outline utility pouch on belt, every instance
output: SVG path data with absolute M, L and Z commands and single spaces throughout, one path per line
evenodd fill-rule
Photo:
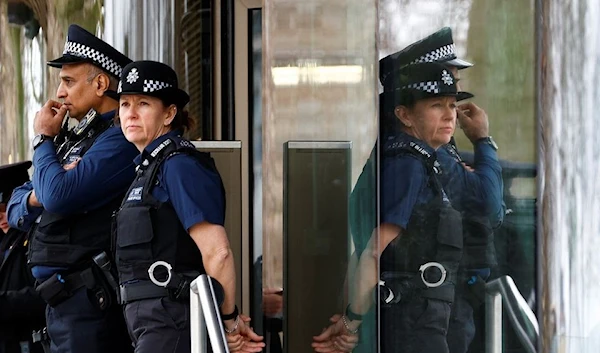
M 97 266 L 92 265 L 91 269 L 94 275 L 95 280 L 95 284 L 92 288 L 88 288 L 94 297 L 89 300 L 93 300 L 99 309 L 103 311 L 111 307 L 117 298 L 116 299 L 117 294 L 115 289 L 110 285 L 101 268 Z
M 485 290 L 486 282 L 481 276 L 477 275 L 472 278 L 466 285 L 466 290 L 465 296 L 467 300 L 473 308 L 477 308 L 482 305 L 485 301 Z
M 42 299 L 51 306 L 57 305 L 72 296 L 71 291 L 67 289 L 65 281 L 60 274 L 55 274 L 47 280 L 37 286 L 36 289 Z

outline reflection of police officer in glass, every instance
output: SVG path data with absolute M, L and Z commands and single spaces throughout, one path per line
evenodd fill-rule
M 496 264 L 493 242 L 492 225 L 498 226 L 503 220 L 501 169 L 499 165 L 493 141 L 487 137 L 475 142 L 475 148 L 479 158 L 474 170 L 465 166 L 453 141 L 437 150 L 437 157 L 443 171 L 440 177 L 445 184 L 452 183 L 458 191 L 457 201 L 465 206 L 462 211 L 464 247 L 460 273 L 460 283 L 452 309 L 448 338 L 451 353 L 465 352 L 474 336 L 473 308 L 481 304 L 483 293 L 484 281 L 490 273 L 490 268 Z M 459 71 L 473 65 L 457 57 L 450 28 L 446 27 L 398 52 L 392 54 L 380 60 L 380 79 L 384 87 L 390 78 L 394 79 L 394 73 L 400 69 L 416 63 L 429 62 L 439 62 L 445 64 L 451 71 L 458 82 Z M 374 181 L 376 158 L 375 148 L 358 181 L 351 198 L 351 226 L 358 255 L 362 252 L 372 228 L 375 224 L 375 181 Z M 386 104 L 382 99 L 380 107 L 385 108 Z M 387 112 L 380 112 L 383 117 Z M 480 109 L 473 106 L 474 111 Z
M 190 119 L 183 109 L 189 100 L 188 94 L 179 88 L 176 73 L 166 64 L 149 61 L 138 61 L 125 66 L 119 86 L 120 102 L 119 117 L 122 130 L 127 140 L 134 144 L 141 153 L 136 159 L 138 166 L 137 177 L 128 192 L 117 215 L 116 234 L 116 258 L 119 275 L 121 300 L 125 307 L 126 322 L 137 352 L 190 352 L 189 282 L 204 272 L 217 280 L 223 285 L 225 296 L 221 310 L 230 351 L 262 351 L 262 337 L 255 334 L 247 324 L 249 318 L 238 313 L 235 303 L 235 273 L 233 256 L 224 228 L 225 196 L 221 179 L 210 156 L 197 151 L 191 143 L 181 137 L 184 129 L 190 125 Z
M 497 264 L 492 229 L 499 226 L 503 221 L 504 211 L 502 202 L 503 188 L 501 169 L 496 152 L 497 148 L 491 137 L 486 136 L 475 144 L 475 153 L 480 157 L 472 168 L 464 166 L 455 144 L 452 142 L 444 146 L 436 154 L 444 172 L 441 177 L 445 183 L 453 183 L 462 191 L 459 195 L 464 205 L 463 215 L 464 246 L 460 272 L 460 284 L 457 288 L 457 294 L 453 305 L 448 336 L 448 341 L 451 353 L 465 353 L 475 334 L 475 325 L 473 319 L 473 309 L 477 309 L 483 303 L 485 282 L 489 276 L 492 268 Z M 385 86 L 386 78 L 398 68 L 415 62 L 432 61 L 444 63 L 458 80 L 458 71 L 472 66 L 472 64 L 456 57 L 451 28 L 446 27 L 398 52 L 383 58 L 380 62 L 380 80 Z
M 0 166 L 0 304 L 0 353 L 38 352 L 42 352 L 41 344 L 33 344 L 31 334 L 33 330 L 39 330 L 45 326 L 44 314 L 45 304 L 34 290 L 34 280 L 26 263 L 26 254 L 28 247 L 27 233 L 9 226 L 6 217 L 6 205 L 14 188 L 30 180 L 27 170 L 32 165 L 30 161 L 8 165 Z
M 134 167 L 132 161 L 136 154 L 135 147 L 126 141 L 119 127 L 113 126 L 113 118 L 117 107 L 116 90 L 121 69 L 131 61 L 109 45 L 78 26 L 72 25 L 69 29 L 63 56 L 47 64 L 60 68 L 61 82 L 56 95 L 64 104 L 49 100 L 37 114 L 34 124 L 34 167 L 33 182 L 15 190 L 9 205 L 8 213 L 10 225 L 33 231 L 28 260 L 38 284 L 36 289 L 47 303 L 46 319 L 52 352 L 124 352 L 132 350 L 121 310 L 117 305 L 107 255 L 111 247 L 111 218 L 134 176 Z M 67 131 L 61 125 L 67 111 L 71 118 L 81 121 L 75 129 Z M 108 265 L 102 270 L 94 261 Z M 32 223 L 41 214 L 38 225 Z
M 352 285 L 351 303 L 342 317 L 317 338 L 313 346 L 319 352 L 333 351 L 346 352 L 354 348 L 362 317 L 372 305 L 372 294 L 379 282 L 377 266 L 380 260 L 381 278 L 386 286 L 392 289 L 393 297 L 380 308 L 381 346 L 383 352 L 447 352 L 446 334 L 462 250 L 462 222 L 453 185 L 444 185 L 439 175 L 440 170 L 435 151 L 449 142 L 455 128 L 457 113 L 456 102 L 473 96 L 467 92 L 457 92 L 454 78 L 446 67 L 435 63 L 425 63 L 411 66 L 395 72 L 384 88 L 386 106 L 385 125 L 381 156 L 381 224 L 375 230 L 360 257 Z M 471 116 L 462 115 L 461 125 L 477 128 L 485 122 L 485 115 Z
M 431 157 L 449 142 L 453 133 L 457 114 L 468 137 L 474 142 L 487 135 L 487 118 L 484 112 L 473 104 L 465 104 L 455 108 L 456 98 L 443 96 L 451 93 L 461 100 L 472 95 L 457 92 L 454 78 L 446 67 L 434 63 L 413 65 L 394 72 L 384 85 L 382 122 L 384 126 L 381 156 L 381 219 L 379 245 L 375 231 L 361 254 L 352 288 L 357 292 L 343 317 L 319 338 L 330 336 L 328 343 L 337 346 L 336 351 L 350 351 L 355 344 L 350 335 L 359 325 L 370 304 L 370 291 L 378 284 L 377 261 L 381 249 L 385 249 L 381 255 L 381 282 L 387 290 L 381 293 L 383 301 L 380 319 L 383 351 L 420 352 L 447 352 L 446 333 L 458 275 L 458 266 L 462 253 L 462 220 L 458 212 L 464 209 L 460 188 L 444 179 L 439 164 L 431 163 Z M 429 167 L 425 169 L 416 167 L 413 156 L 420 154 Z M 396 129 L 397 121 L 401 121 L 399 133 Z M 435 195 L 443 195 L 441 203 Z M 443 266 L 446 276 L 439 274 Z M 438 92 L 425 94 L 420 90 Z M 413 148 L 407 153 L 407 146 Z M 432 98 L 440 95 L 444 98 Z

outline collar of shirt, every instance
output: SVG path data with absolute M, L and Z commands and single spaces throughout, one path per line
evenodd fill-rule
M 404 132 L 399 132 L 394 135 L 391 135 L 384 139 L 382 146 L 385 151 L 386 146 L 387 147 L 391 146 L 393 143 L 400 142 L 408 143 L 413 142 L 431 154 L 433 154 L 436 152 L 433 148 L 423 141 Z
M 172 130 L 160 136 L 151 142 L 142 152 L 142 153 L 135 157 L 134 160 L 135 165 L 139 165 L 145 157 L 149 154 L 164 141 L 169 138 L 174 137 L 180 136 L 183 132 L 179 130 Z
M 110 120 L 114 119 L 114 118 L 116 114 L 116 110 L 112 110 L 112 111 L 107 112 L 101 115 L 102 120 Z

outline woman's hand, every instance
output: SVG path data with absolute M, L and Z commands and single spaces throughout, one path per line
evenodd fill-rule
M 230 352 L 261 352 L 265 345 L 262 341 L 263 337 L 256 334 L 248 324 L 252 320 L 247 315 L 240 314 L 237 319 L 238 320 L 237 327 L 235 327 L 235 320 L 226 320 L 225 325 L 228 330 L 234 329 L 234 331 L 230 333 L 226 333 L 227 342 Z
M 349 321 L 345 317 L 346 323 L 341 315 L 337 314 L 330 318 L 331 325 L 323 330 L 321 334 L 313 337 L 313 341 L 312 346 L 317 353 L 339 353 L 350 352 L 357 346 L 359 337 L 357 332 L 353 331 L 358 329 L 360 322 L 356 321 Z M 349 328 L 345 326 L 349 324 Z M 351 333 L 349 329 L 353 330 Z

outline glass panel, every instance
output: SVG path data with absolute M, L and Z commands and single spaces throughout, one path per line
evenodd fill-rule
M 313 338 L 332 323 L 328 319 L 335 314 L 342 314 L 354 291 L 351 278 L 346 282 L 346 273 L 354 247 L 349 228 L 350 219 L 349 206 L 351 192 L 375 143 L 377 134 L 375 73 L 376 55 L 375 47 L 376 3 L 362 0 L 339 1 L 323 0 L 296 2 L 284 0 L 271 0 L 264 3 L 264 51 L 263 159 L 263 288 L 283 288 L 284 306 L 284 350 L 288 352 L 312 352 Z M 366 352 L 376 351 L 375 321 L 371 318 L 371 326 L 363 325 L 361 345 Z M 369 195 L 374 199 L 376 190 L 373 182 Z M 367 295 L 372 308 L 376 307 L 371 299 L 372 287 Z M 336 323 L 338 328 L 343 324 L 341 320 Z M 351 283 L 347 291 L 345 282 Z
M 542 352 L 598 352 L 600 347 L 600 284 L 599 277 L 600 259 L 598 255 L 600 224 L 598 215 L 600 191 L 599 175 L 600 161 L 597 156 L 598 130 L 598 119 L 597 108 L 600 101 L 600 90 L 597 81 L 600 62 L 598 17 L 600 13 L 600 2 L 593 0 L 579 1 L 575 4 L 547 0 L 539 1 L 540 33 L 540 103 L 540 162 L 543 169 L 540 194 L 543 206 L 539 208 L 542 218 L 540 236 L 541 300 L 540 307 L 545 309 L 542 314 Z
M 443 32 L 379 63 L 384 92 L 380 101 L 383 134 L 390 138 L 382 138 L 381 221 L 400 227 L 400 234 L 385 250 L 381 259 L 381 279 L 388 279 L 386 290 L 396 290 L 404 294 L 398 303 L 381 304 L 381 344 L 383 353 L 402 342 L 426 333 L 430 348 L 420 347 L 421 351 L 444 351 L 448 344 L 450 352 L 482 352 L 485 348 L 485 311 L 482 302 L 486 281 L 504 275 L 510 275 L 532 309 L 536 310 L 535 265 L 536 154 L 534 30 L 534 1 L 452 0 L 379 0 L 379 57 L 385 58 L 447 26 L 451 29 L 455 48 L 447 45 Z M 417 86 L 422 81 L 440 83 L 440 93 L 453 84 L 461 91 L 471 92 L 476 96 L 468 101 L 477 105 L 459 105 L 457 113 L 450 105 L 445 112 L 441 110 L 451 98 L 438 99 L 439 108 L 427 107 L 439 92 L 422 93 L 430 86 Z M 443 263 L 451 282 L 456 282 L 453 301 L 444 297 L 443 288 L 448 286 L 446 281 L 437 290 L 423 286 L 441 278 L 440 270 L 432 268 L 424 272 L 425 280 L 415 276 L 420 265 L 428 261 Z M 432 195 L 446 195 L 451 206 L 461 215 L 462 233 L 449 235 L 438 227 L 448 220 L 440 216 L 446 204 Z M 415 154 L 400 143 L 412 141 L 430 152 L 436 151 L 439 171 L 410 160 Z M 504 351 L 523 351 L 523 347 L 504 320 Z M 463 242 L 460 263 L 452 255 L 452 241 L 443 246 L 443 236 Z M 431 61 L 443 62 L 447 67 L 419 66 L 415 63 Z M 489 142 L 478 138 L 492 135 L 499 147 L 497 154 Z M 477 121 L 483 116 L 478 107 L 487 113 L 489 129 Z M 446 144 L 451 137 L 443 131 L 453 132 L 457 150 Z M 423 119 L 432 119 L 450 130 L 441 130 Z M 453 51 L 458 58 L 473 63 L 472 68 L 454 60 Z M 455 113 L 462 129 L 453 130 Z M 424 175 L 422 169 L 431 170 L 436 177 Z M 445 320 L 449 320 L 447 336 Z

